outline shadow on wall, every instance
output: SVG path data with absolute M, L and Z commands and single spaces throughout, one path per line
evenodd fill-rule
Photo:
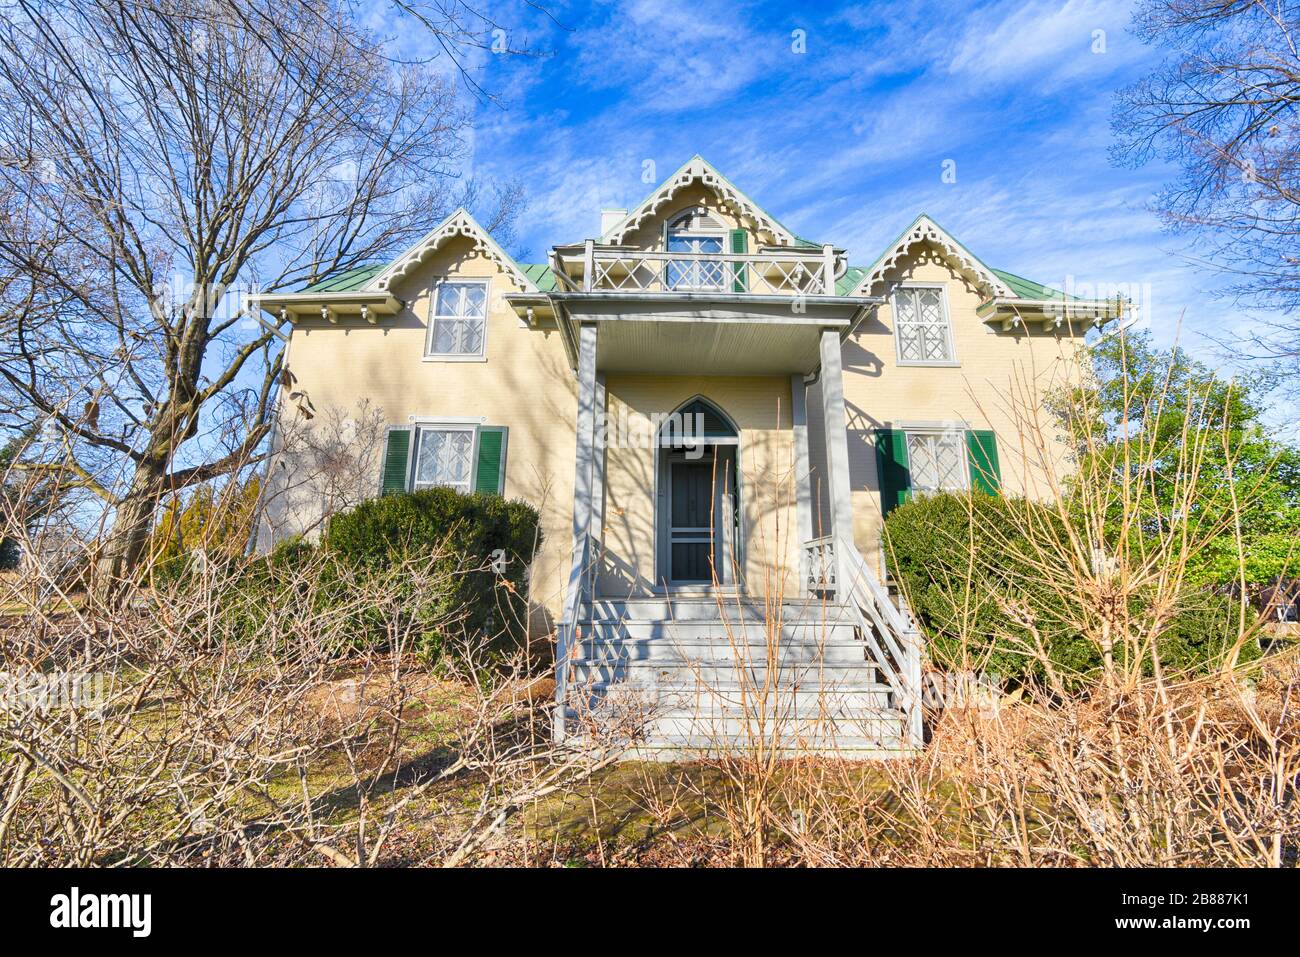
M 880 489 L 876 454 L 876 430 L 887 424 L 870 415 L 859 406 L 846 402 L 848 454 L 851 492 L 866 492 L 878 496 Z M 814 528 L 821 535 L 830 535 L 831 525 L 828 476 L 821 384 L 817 383 L 808 388 L 807 399 L 809 444 L 810 480 L 814 506 Z M 875 358 L 871 353 L 861 350 L 863 355 Z
M 639 395 L 635 383 L 614 382 L 609 388 L 607 407 L 614 416 L 618 405 L 648 420 L 654 413 L 668 413 L 699 395 L 733 418 L 740 430 L 740 487 L 743 563 L 738 575 L 742 579 L 762 574 L 761 556 L 788 550 L 784 541 L 787 523 L 777 515 L 793 507 L 793 443 L 787 381 L 779 401 L 774 394 L 771 412 L 761 420 L 754 414 L 737 417 L 734 403 L 708 389 L 708 379 L 684 376 L 670 394 Z M 657 495 L 654 447 L 638 448 L 614 446 L 613 435 L 606 451 L 604 516 L 598 566 L 599 592 L 606 597 L 627 597 L 648 592 L 655 584 L 657 558 L 655 552 Z

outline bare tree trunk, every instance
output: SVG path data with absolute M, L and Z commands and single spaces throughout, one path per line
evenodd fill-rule
M 123 499 L 115 509 L 114 518 L 103 549 L 93 570 L 93 593 L 100 602 L 112 602 L 125 592 L 125 587 L 139 568 L 143 566 L 153 526 L 155 513 L 163 492 L 167 466 L 158 461 L 146 461 L 138 465 Z

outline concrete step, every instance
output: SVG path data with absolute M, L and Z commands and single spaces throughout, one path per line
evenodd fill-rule
M 688 683 L 636 683 L 629 680 L 609 683 L 572 684 L 572 701 L 586 701 L 589 709 L 607 707 L 630 711 L 637 707 L 644 713 L 662 713 L 667 710 L 691 709 L 697 712 L 743 709 L 755 713 L 760 710 L 774 714 L 854 713 L 864 710 L 889 709 L 893 706 L 893 694 L 889 685 L 871 680 L 841 687 L 811 686 L 766 688 L 734 681 L 721 681 L 707 687 Z
M 854 618 L 849 608 L 842 605 L 814 600 L 783 602 L 771 609 L 761 599 L 728 597 L 724 598 L 666 596 L 646 598 L 596 598 L 590 602 L 588 618 L 610 620 L 626 619 L 681 622 L 695 620 L 762 621 L 776 615 L 779 608 L 779 618 L 785 622 L 822 620 L 848 622 Z
M 792 746 L 799 743 L 816 747 L 828 747 L 841 740 L 861 740 L 896 747 L 902 743 L 904 727 L 900 719 L 890 717 L 832 718 L 814 718 L 761 722 L 751 719 L 726 716 L 688 716 L 670 715 L 654 719 L 645 726 L 639 739 L 651 743 L 671 744 L 683 740 L 724 742 L 753 746 L 764 742 L 774 746 Z
M 774 642 L 781 644 L 817 644 L 830 641 L 848 641 L 856 639 L 856 631 L 850 623 L 830 624 L 795 622 L 783 622 L 779 628 L 756 621 L 721 621 L 714 619 L 694 619 L 679 621 L 640 619 L 596 619 L 579 623 L 579 634 L 585 637 L 626 640 L 633 639 L 659 639 L 675 641 L 707 641 L 725 644 L 765 645 Z
M 781 661 L 771 670 L 765 662 L 642 660 L 585 660 L 576 662 L 570 667 L 569 680 L 574 687 L 582 687 L 592 683 L 609 684 L 624 681 L 658 687 L 677 686 L 706 689 L 717 687 L 721 683 L 739 684 L 742 680 L 750 688 L 761 688 L 771 678 L 778 688 L 860 689 L 874 684 L 879 678 L 877 665 L 863 660 L 844 663 Z
M 813 741 L 782 742 L 772 751 L 771 741 L 764 742 L 764 754 L 774 753 L 777 758 L 792 759 L 814 756 L 853 761 L 887 760 L 906 757 L 914 753 L 897 738 L 882 740 L 875 737 L 861 737 L 843 736 L 833 742 Z M 631 761 L 690 761 L 741 754 L 755 747 L 755 741 L 741 738 L 730 739 L 713 736 L 679 736 L 652 741 L 638 741 L 630 746 L 621 758 Z
M 785 642 L 770 651 L 766 644 L 736 644 L 729 641 L 656 639 L 626 639 L 596 637 L 583 640 L 576 645 L 574 651 L 576 660 L 600 663 L 642 661 L 652 662 L 710 662 L 761 665 L 771 660 L 783 665 L 823 663 L 830 664 L 850 664 L 868 661 L 868 645 L 855 639 L 839 639 L 823 643 L 801 642 Z

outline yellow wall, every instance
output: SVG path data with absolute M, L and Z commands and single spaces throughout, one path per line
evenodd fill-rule
M 558 332 L 528 330 L 501 297 L 518 290 L 513 280 L 465 239 L 457 239 L 393 287 L 393 293 L 408 304 L 398 316 L 370 325 L 358 319 L 303 319 L 296 324 L 288 352 L 294 387 L 317 414 L 310 421 L 296 411 L 305 400 L 284 403 L 284 430 L 318 429 L 327 420 L 347 417 L 368 401 L 389 425 L 407 425 L 409 417 L 474 417 L 509 428 L 505 494 L 539 506 L 546 541 L 534 567 L 533 582 L 539 627 L 559 612 L 569 569 L 575 445 L 576 383 Z M 856 538 L 865 555 L 878 558 L 881 512 L 874 442 L 875 428 L 958 421 L 996 431 L 1004 485 L 1011 491 L 1043 495 L 1049 488 L 1019 447 L 1025 409 L 1041 411 L 1043 393 L 1065 381 L 1073 344 L 1050 333 L 1002 333 L 975 315 L 982 295 L 954 270 L 926 251 L 902 260 L 871 293 L 886 296 L 893 282 L 945 282 L 958 367 L 901 367 L 897 364 L 891 305 L 881 306 L 845 343 L 843 358 Z M 671 412 L 696 394 L 708 398 L 738 424 L 745 578 L 752 593 L 779 590 L 795 596 L 800 545 L 794 508 L 790 381 L 784 377 L 611 375 L 606 380 L 609 420 Z M 619 447 L 616 428 L 609 434 L 600 593 L 613 596 L 645 593 L 655 582 L 655 456 L 652 448 Z M 490 301 L 485 361 L 425 360 L 424 352 L 432 289 L 440 276 L 487 277 Z M 814 500 L 819 506 L 813 534 L 827 533 L 820 385 L 807 395 Z M 288 532 L 312 527 L 320 512 L 319 497 L 305 486 L 290 497 Z M 380 456 L 373 437 L 361 487 L 365 495 L 378 491 Z M 658 222 L 639 232 L 636 243 L 658 244 Z M 661 211 L 665 216 L 707 196 L 683 196 Z M 771 585 L 765 576 L 774 567 L 788 576 L 783 584 Z
M 697 394 L 709 400 L 735 422 L 739 431 L 739 479 L 745 578 L 751 593 L 775 593 L 764 582 L 768 570 L 785 571 L 789 580 L 783 585 L 792 598 L 797 581 L 798 542 L 793 503 L 793 442 L 790 380 L 785 377 L 609 375 L 606 380 L 607 402 L 611 422 L 647 421 L 656 413 L 669 414 Z M 611 433 L 606 456 L 606 493 L 600 592 L 609 596 L 643 595 L 655 584 L 655 456 L 653 448 L 623 446 Z
M 409 305 L 394 318 L 382 318 L 375 327 L 357 318 L 338 322 L 304 319 L 295 324 L 289 349 L 289 366 L 296 379 L 294 390 L 306 394 L 317 413 L 312 423 L 327 421 L 331 413 L 352 416 L 363 399 L 380 409 L 387 425 L 407 425 L 409 416 L 485 417 L 485 424 L 509 427 L 505 497 L 523 499 L 540 508 L 545 542 L 533 570 L 534 599 L 553 614 L 560 608 L 572 541 L 571 525 L 575 451 L 576 384 L 558 332 L 539 332 L 524 328 L 501 294 L 520 291 L 508 275 L 476 251 L 469 239 L 457 238 L 394 286 L 392 292 Z M 489 278 L 489 308 L 484 361 L 444 361 L 423 358 L 433 285 L 442 276 Z M 380 456 L 373 456 L 370 487 L 378 492 Z M 300 503 L 303 527 L 310 522 L 310 504 Z M 284 416 L 293 421 L 297 403 L 286 403 Z M 307 423 L 286 421 L 286 427 L 302 427 Z
M 1064 450 L 1043 410 L 1043 397 L 1078 371 L 1071 359 L 1077 345 L 1066 336 L 1040 331 L 1036 324 L 1031 332 L 1001 332 L 1001 325 L 983 322 L 975 309 L 986 297 L 927 246 L 902 259 L 870 293 L 888 297 L 893 284 L 908 281 L 945 284 L 957 366 L 900 366 L 897 362 L 892 304 L 888 302 L 862 323 L 843 347 L 843 368 L 856 541 L 865 555 L 878 555 L 882 514 L 873 430 L 883 427 L 896 428 L 905 424 L 966 422 L 971 429 L 991 429 L 996 433 L 1003 485 L 1008 491 L 1039 496 L 1049 495 L 1050 486 L 1042 468 L 1043 455 L 1022 445 L 1022 435 L 1040 434 L 1046 438 L 1058 477 L 1064 468 Z M 820 388 L 809 395 L 814 467 L 814 498 L 825 501 L 825 489 L 820 414 Z

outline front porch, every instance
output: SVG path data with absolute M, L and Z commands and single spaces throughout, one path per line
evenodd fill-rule
M 772 682 L 773 693 L 794 695 L 799 730 L 832 711 L 835 726 L 870 727 L 876 732 L 841 734 L 861 754 L 893 753 L 920 745 L 920 646 L 910 619 L 872 573 L 854 544 L 841 366 L 842 339 L 863 303 L 825 304 L 811 320 L 806 313 L 779 325 L 787 347 L 777 351 L 750 336 L 754 318 L 712 305 L 682 332 L 714 345 L 706 354 L 683 348 L 666 333 L 646 334 L 665 319 L 580 299 L 564 304 L 575 342 L 578 406 L 572 563 L 558 642 L 556 735 L 563 740 L 582 709 L 599 709 L 612 691 L 636 684 L 626 667 L 630 657 L 658 660 L 649 688 L 661 707 L 693 680 L 699 685 L 701 655 L 717 680 L 706 689 L 731 743 L 742 722 L 728 702 L 749 682 L 748 656 L 763 651 L 755 642 L 776 640 L 778 659 L 792 654 L 804 673 Z M 816 486 L 827 502 L 815 502 L 809 451 L 808 386 L 819 381 L 827 468 Z M 674 713 L 673 735 L 654 723 L 649 741 L 672 752 L 700 739 L 701 724 Z M 832 651 L 835 671 L 848 685 L 833 688 L 819 677 Z M 729 607 L 747 626 L 738 645 Z M 718 353 L 726 354 L 731 374 L 717 374 Z M 664 353 L 673 354 L 677 374 L 666 374 Z M 835 750 L 832 741 L 793 752 Z

